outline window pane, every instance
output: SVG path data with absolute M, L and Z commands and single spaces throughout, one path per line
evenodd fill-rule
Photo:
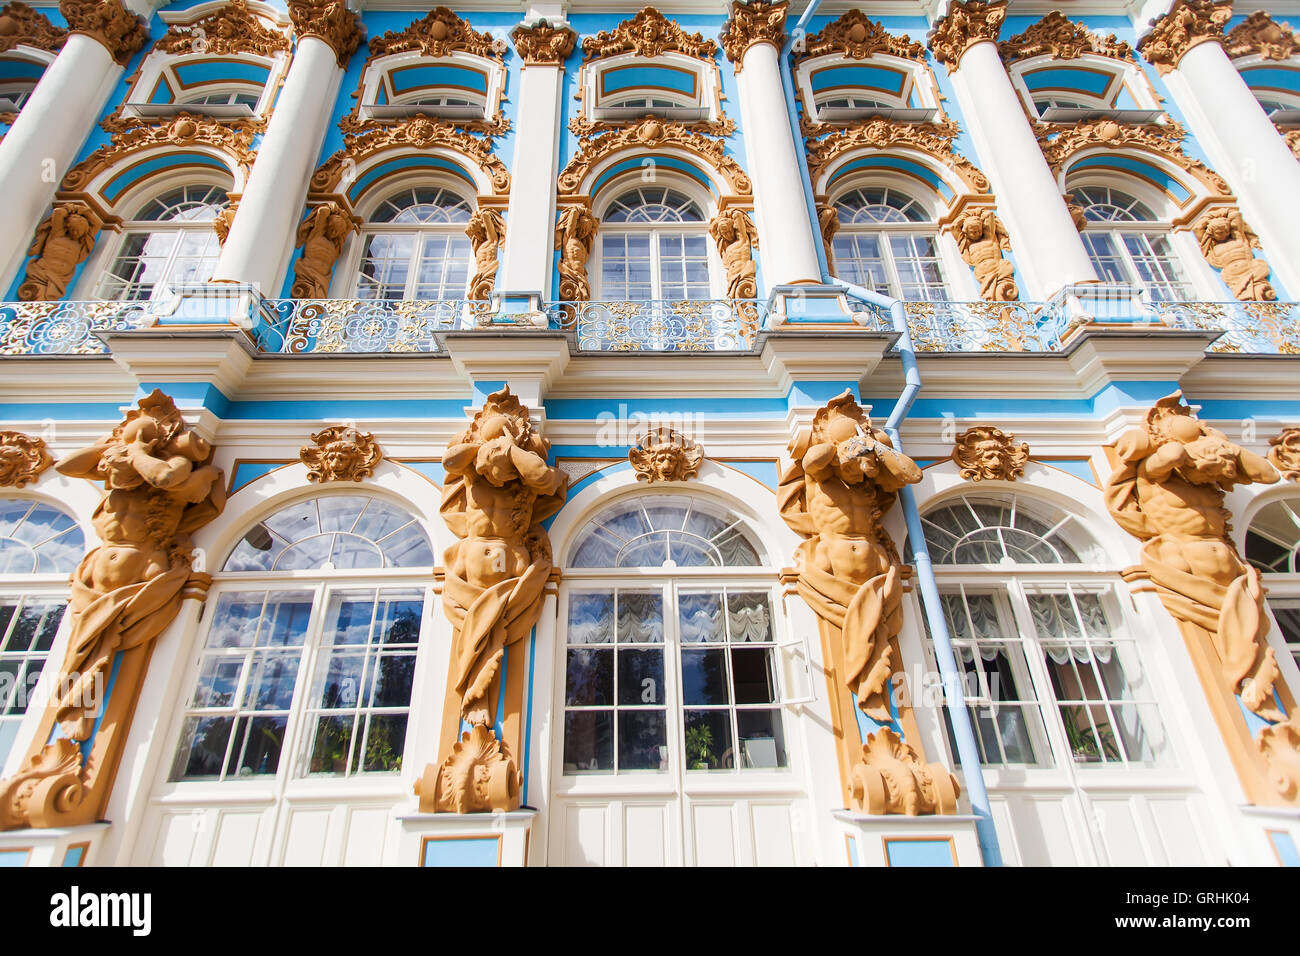
M 731 658 L 734 698 L 736 704 L 752 704 L 773 703 L 777 700 L 771 648 L 761 648 L 732 647 Z
M 614 703 L 613 666 L 613 651 L 604 649 L 570 648 L 567 653 L 566 686 L 566 706 L 608 706 Z
M 683 692 L 683 702 L 688 705 L 727 705 L 730 701 L 727 672 L 727 653 L 725 649 L 711 649 L 707 650 L 683 649 L 681 653 Z
M 647 711 L 620 711 L 618 715 L 618 767 L 620 771 L 635 770 L 667 771 L 667 733 L 665 712 L 660 710 Z
M 788 766 L 782 723 L 779 710 L 744 710 L 737 712 L 737 723 L 743 766 L 748 768 L 773 769 L 784 768 Z
M 563 760 L 565 773 L 613 771 L 613 711 L 570 711 L 565 714 L 564 750 Z
M 730 712 L 726 710 L 686 710 L 684 714 L 684 745 L 687 770 L 721 770 L 734 768 L 735 762 L 732 744 Z
M 663 703 L 664 675 L 662 649 L 645 650 L 620 648 L 618 652 L 618 704 L 623 705 L 650 705 Z

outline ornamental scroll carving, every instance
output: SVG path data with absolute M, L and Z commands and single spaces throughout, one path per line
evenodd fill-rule
M 1010 250 L 1010 238 L 1004 226 L 991 207 L 967 208 L 949 227 L 964 261 L 971 267 L 980 287 L 981 297 L 987 301 L 1018 301 L 1018 288 L 1015 281 L 1013 264 L 1002 256 Z
M 668 51 L 677 52 L 699 59 L 712 60 L 718 51 L 717 43 L 703 37 L 700 33 L 689 34 L 675 22 L 667 18 L 653 7 L 645 7 L 631 19 L 620 23 L 613 31 L 604 31 L 583 40 L 584 64 L 594 59 L 628 53 L 653 59 Z
M 850 786 L 851 809 L 866 814 L 899 814 L 911 816 L 936 814 L 949 815 L 956 813 L 960 788 L 954 776 L 939 762 L 924 763 L 919 755 L 892 730 L 887 726 L 869 735 L 862 749 L 862 761 L 853 768 Z
M 268 28 L 248 9 L 246 0 L 229 0 L 223 8 L 187 24 L 173 24 L 155 46 L 156 50 L 173 54 L 204 53 L 217 56 L 239 53 L 247 53 L 267 57 L 289 51 L 292 45 L 288 37 L 282 33 Z
M 989 3 L 972 0 L 965 2 L 954 0 L 948 7 L 948 13 L 935 23 L 929 42 L 929 46 L 937 61 L 946 65 L 951 73 L 959 68 L 961 58 L 968 49 L 977 43 L 987 41 L 996 42 L 1006 14 L 1006 0 Z
M 310 482 L 325 483 L 335 481 L 359 482 L 374 475 L 374 470 L 383 459 L 383 454 L 373 434 L 361 432 L 353 426 L 330 426 L 310 436 L 312 444 L 303 446 L 300 450 L 299 460 L 307 467 L 307 477 Z
M 1270 723 L 1287 721 L 1275 702 L 1274 687 L 1280 672 L 1266 636 L 1270 627 L 1259 572 L 1241 558 L 1229 535 L 1229 512 L 1224 506 L 1225 492 L 1240 484 L 1278 482 L 1278 473 L 1268 461 L 1230 442 L 1224 434 L 1199 422 L 1178 391 L 1158 401 L 1148 414 L 1144 425 L 1126 432 L 1115 445 L 1121 464 L 1104 486 L 1108 510 L 1122 528 L 1142 541 L 1142 564 L 1166 609 L 1178 624 L 1189 644 L 1201 645 L 1216 663 L 1222 684 L 1252 712 Z M 1288 785 L 1294 798 L 1294 754 L 1278 753 L 1279 732 L 1256 738 L 1277 790 L 1285 795 Z
M 1152 21 L 1152 29 L 1138 44 L 1138 51 L 1163 75 L 1175 70 L 1186 52 L 1204 42 L 1221 42 L 1226 24 L 1232 17 L 1232 0 L 1217 2 L 1210 0 L 1177 0 L 1169 12 Z
M 953 142 L 958 134 L 958 126 L 949 119 L 939 123 L 905 123 L 874 116 L 866 122 L 848 129 L 835 131 L 820 139 L 807 143 L 808 163 L 813 177 L 844 153 L 864 148 L 882 150 L 909 148 L 928 154 L 954 171 L 974 193 L 988 193 L 990 184 L 984 174 L 967 159 L 953 150 Z
M 1300 46 L 1289 24 L 1275 22 L 1265 11 L 1255 11 L 1225 37 L 1225 47 L 1229 57 L 1234 59 L 1247 56 L 1257 55 L 1266 60 L 1283 61 L 1300 52 Z
M 42 14 L 26 4 L 15 0 L 0 7 L 0 54 L 22 45 L 54 53 L 61 49 L 68 35 L 67 31 L 55 26 Z
M 43 439 L 30 437 L 20 432 L 0 429 L 0 487 L 11 487 L 22 488 L 34 481 L 54 463 Z
M 951 457 L 952 461 L 959 467 L 961 478 L 971 481 L 994 480 L 1014 481 L 1024 476 L 1024 468 L 1029 460 L 1029 447 L 1027 443 L 1015 444 L 1015 435 L 992 426 L 979 425 L 970 428 L 957 437 Z
M 349 234 L 359 228 L 359 222 L 337 203 L 331 201 L 317 205 L 299 226 L 296 235 L 296 244 L 303 248 L 302 254 L 295 264 L 295 278 L 290 294 L 299 299 L 328 299 L 333 269 Z
M 119 65 L 125 66 L 132 56 L 142 48 L 148 38 L 148 31 L 144 20 L 128 10 L 120 0 L 60 0 L 59 8 L 69 26 L 69 32 L 83 34 L 95 40 L 105 48 Z
M 697 476 L 704 457 L 704 450 L 697 442 L 666 426 L 660 426 L 649 431 L 629 450 L 628 459 L 637 475 L 637 480 L 652 483 L 659 481 L 684 481 Z
M 1210 264 L 1219 271 L 1224 282 L 1239 301 L 1275 301 L 1276 294 L 1269 281 L 1271 269 L 1267 262 L 1254 256 L 1254 250 L 1261 248 L 1258 237 L 1245 223 L 1239 211 L 1234 207 L 1216 209 L 1207 213 L 1196 224 L 1193 230 L 1203 255 Z
M 366 31 L 360 17 L 348 9 L 344 0 L 287 0 L 287 7 L 294 32 L 299 39 L 314 37 L 324 42 L 334 51 L 340 68 L 345 67 L 348 60 L 358 47 Z
M 834 206 L 826 205 L 818 205 L 818 224 L 827 262 L 830 263 L 834 261 L 833 252 L 833 241 L 840 228 L 840 223 L 838 211 Z
M 1173 121 L 1163 124 L 1122 124 L 1110 119 L 1099 119 L 1071 124 L 1042 123 L 1036 134 L 1045 157 L 1052 169 L 1058 173 L 1073 155 L 1084 149 L 1099 148 L 1112 152 L 1127 148 L 1152 152 L 1165 157 L 1201 180 L 1217 195 L 1225 196 L 1232 194 L 1226 181 L 1202 163 L 1189 157 L 1183 150 L 1181 144 L 1187 133 L 1181 125 Z
M 859 60 L 882 54 L 921 61 L 925 60 L 925 46 L 907 36 L 894 35 L 877 22 L 870 19 L 858 10 L 851 10 L 816 33 L 804 39 L 800 60 L 831 54 L 839 54 L 848 59 Z
M 736 195 L 749 195 L 752 189 L 749 178 L 734 159 L 726 154 L 724 142 L 692 131 L 680 123 L 666 121 L 653 117 L 646 117 L 632 125 L 581 140 L 576 153 L 558 177 L 559 195 L 577 195 L 591 169 L 603 159 L 616 152 L 631 149 L 679 149 L 695 154 L 721 173 Z
M 591 289 L 586 267 L 587 261 L 592 251 L 599 222 L 586 208 L 579 206 L 569 206 L 560 213 L 555 234 L 555 248 L 562 253 L 557 267 L 560 274 L 559 294 L 562 301 L 576 302 L 589 300 Z
M 17 774 L 0 785 L 0 828 L 71 826 L 100 819 L 113 781 L 100 775 L 115 768 L 130 722 L 130 710 L 144 673 L 144 664 L 133 664 L 172 622 L 185 599 L 205 595 L 211 575 L 193 571 L 191 534 L 221 514 L 225 498 L 222 470 L 212 466 L 212 446 L 187 427 L 171 398 L 155 389 L 102 440 L 65 458 L 56 467 L 64 475 L 103 482 L 106 495 L 92 516 L 102 543 L 87 554 L 72 577 L 68 615 L 71 622 L 67 651 L 60 668 L 57 696 L 47 708 L 31 752 Z M 111 697 L 102 699 L 110 671 L 116 667 Z M 89 756 L 83 759 L 81 747 L 88 744 Z M 60 737 L 49 742 L 56 724 Z
M 224 246 L 227 240 L 238 209 L 238 202 L 235 197 L 228 195 L 228 203 L 213 218 L 213 229 L 217 236 L 220 245 Z
M 487 300 L 495 288 L 495 278 L 499 268 L 499 251 L 505 239 L 505 222 L 500 213 L 493 209 L 481 208 L 470 218 L 465 231 L 470 240 L 475 262 L 475 271 L 470 280 L 469 298 L 475 300 Z
M 1091 32 L 1084 24 L 1072 21 L 1058 11 L 1053 11 L 1024 31 L 998 44 L 999 53 L 1006 64 L 1040 56 L 1050 56 L 1056 59 L 1077 59 L 1085 54 L 1093 54 L 1114 59 L 1136 61 L 1132 49 L 1127 43 L 1120 41 L 1112 34 L 1102 37 Z
M 372 126 L 356 131 L 344 127 L 344 147 L 332 155 L 313 175 L 310 186 L 311 192 L 318 195 L 336 193 L 344 180 L 355 172 L 360 165 L 378 153 L 392 149 L 428 150 L 437 147 L 448 148 L 468 157 L 489 175 L 494 195 L 507 195 L 510 189 L 510 174 L 502 161 L 493 154 L 492 140 L 480 138 L 458 129 L 452 123 L 422 114 L 418 114 L 400 121 Z
M 526 66 L 542 65 L 561 66 L 573 51 L 576 44 L 577 34 L 567 26 L 552 26 L 548 21 L 543 19 L 533 26 L 518 26 L 510 35 L 516 50 Z
M 32 246 L 28 249 L 28 255 L 35 257 L 27 267 L 26 277 L 17 290 L 19 298 L 24 301 L 54 301 L 62 298 L 73 278 L 77 267 L 88 257 L 94 247 L 97 235 L 103 224 L 96 212 L 83 202 L 58 203 L 49 215 L 37 228 Z
M 747 212 L 739 208 L 733 207 L 722 211 L 710 222 L 709 232 L 716 244 L 724 267 L 727 280 L 727 299 L 757 299 L 756 267 L 751 252 L 759 243 L 757 228 Z
M 505 42 L 500 38 L 478 31 L 445 6 L 439 6 L 401 31 L 390 31 L 368 42 L 371 58 L 402 52 L 417 51 L 428 57 L 441 58 L 460 52 L 501 60 L 506 52 Z
M 794 556 L 799 592 L 817 615 L 833 649 L 840 678 L 857 697 L 859 708 L 873 719 L 886 724 L 893 721 L 889 705 L 890 682 L 897 663 L 893 646 L 902 624 L 902 581 L 899 555 L 881 522 L 901 487 L 921 481 L 921 471 L 910 458 L 894 450 L 886 433 L 873 427 L 870 418 L 847 391 L 816 412 L 811 428 L 804 428 L 788 447 L 793 462 L 783 472 L 778 492 L 782 519 L 805 539 Z
M 507 388 L 490 395 L 465 432 L 452 441 L 443 458 L 447 476 L 440 513 L 459 541 L 447 550 L 443 605 L 454 631 L 449 680 L 460 720 L 471 725 L 439 766 L 430 765 L 416 785 L 422 811 L 463 813 L 513 810 L 519 807 L 520 776 L 511 754 L 492 728 L 502 684 L 502 663 L 506 651 L 527 635 L 541 615 L 544 587 L 553 567 L 550 542 L 541 522 L 561 508 L 567 491 L 567 475 L 546 462 L 550 446 L 529 421 L 529 412 Z
M 1284 480 L 1300 483 L 1300 427 L 1289 427 L 1283 429 L 1280 434 L 1270 439 L 1270 448 L 1267 459 L 1279 472 Z
M 744 55 L 755 44 L 769 44 L 781 50 L 787 37 L 784 30 L 787 14 L 788 0 L 772 2 L 757 0 L 742 4 L 733 0 L 730 15 L 719 38 L 723 50 L 729 61 L 733 63 L 736 75 L 742 72 Z

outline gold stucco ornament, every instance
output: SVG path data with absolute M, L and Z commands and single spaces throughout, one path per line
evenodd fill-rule
M 504 218 L 495 209 L 481 208 L 470 218 L 465 231 L 470 240 L 475 263 L 475 272 L 471 278 L 469 298 L 475 300 L 487 300 L 495 288 L 495 278 L 499 268 L 499 250 L 504 242 L 506 228 Z
M 32 750 L 18 773 L 0 786 L 0 828 L 70 826 L 99 819 L 105 805 L 151 645 L 172 622 L 186 597 L 205 595 L 211 576 L 193 569 L 191 534 L 219 515 L 226 500 L 221 470 L 211 465 L 213 451 L 208 442 L 188 428 L 170 397 L 155 389 L 104 439 L 63 459 L 56 468 L 69 477 L 103 481 L 106 494 L 91 519 L 102 543 L 87 554 L 72 576 L 68 614 L 71 622 L 66 655 L 60 667 L 55 695 L 40 724 Z M 101 697 L 112 669 L 114 692 L 106 703 Z M 88 757 L 80 749 L 90 742 Z
M 1206 214 L 1193 229 L 1205 259 L 1221 273 L 1221 277 L 1237 299 L 1243 301 L 1275 301 L 1277 296 L 1269 281 L 1271 270 L 1268 262 L 1254 257 L 1254 250 L 1260 247 L 1258 237 L 1249 229 L 1239 211 L 1235 207 L 1216 209 Z
M 569 206 L 560 213 L 555 234 L 555 248 L 562 253 L 557 267 L 560 274 L 559 294 L 562 301 L 585 301 L 590 299 L 591 290 L 586 265 L 593 248 L 599 221 L 582 206 Z
M 626 53 L 633 53 L 640 57 L 657 58 L 670 51 L 701 59 L 711 60 L 717 51 L 717 44 L 698 33 L 689 34 L 677 24 L 652 7 L 646 6 L 630 20 L 623 21 L 611 31 L 604 31 L 583 39 L 584 64 L 594 59 L 614 56 Z
M 1284 480 L 1300 482 L 1300 427 L 1289 427 L 1282 430 L 1280 434 L 1270 439 L 1270 449 L 1268 453 L 1268 460 L 1281 474 Z
M 527 66 L 561 66 L 576 46 L 577 33 L 567 26 L 555 26 L 543 19 L 532 26 L 517 26 L 510 35 L 517 53 Z
M 757 298 L 756 269 L 752 253 L 759 243 L 757 228 L 746 211 L 735 206 L 721 212 L 710 222 L 709 232 L 715 242 L 726 273 L 727 283 L 727 299 L 753 299 Z
M 1225 493 L 1238 484 L 1277 483 L 1279 474 L 1267 460 L 1232 443 L 1223 433 L 1199 422 L 1178 391 L 1158 401 L 1148 414 L 1146 423 L 1125 433 L 1115 447 L 1121 464 L 1104 487 L 1108 509 L 1122 528 L 1142 541 L 1142 569 L 1150 578 L 1165 608 L 1175 618 L 1194 657 L 1212 662 L 1221 689 L 1238 696 L 1247 710 L 1276 725 L 1255 738 L 1255 746 L 1278 793 L 1295 800 L 1295 754 L 1287 750 L 1286 741 L 1295 739 L 1293 714 L 1289 731 L 1275 692 L 1280 670 L 1265 637 L 1270 628 L 1259 571 L 1244 561 L 1229 537 L 1229 511 L 1224 507 Z M 1240 715 L 1227 708 L 1228 717 L 1240 722 Z
M 55 206 L 51 213 L 37 228 L 32 246 L 27 254 L 36 258 L 28 265 L 26 277 L 18 289 L 18 297 L 24 301 L 53 301 L 63 298 L 79 264 L 87 258 L 93 249 L 102 223 L 94 211 L 83 202 L 64 202 Z
M 510 748 L 493 730 L 502 684 L 502 664 L 507 652 L 531 631 L 542 612 L 543 590 L 553 566 L 550 541 L 540 523 L 561 508 L 567 489 L 567 475 L 546 462 L 550 446 L 529 421 L 529 412 L 507 388 L 491 394 L 466 431 L 451 443 L 442 459 L 447 476 L 440 511 L 448 527 L 460 540 L 445 552 L 444 612 L 454 627 L 449 678 L 449 716 L 454 716 L 452 740 L 443 739 L 444 756 L 437 768 L 430 767 L 416 786 L 422 811 L 459 813 L 518 809 L 520 784 Z M 456 742 L 456 729 L 468 723 L 469 727 Z
M 732 1 L 730 15 L 719 38 L 725 55 L 734 65 L 734 71 L 738 74 L 742 72 L 745 53 L 755 44 L 766 44 L 781 49 L 785 41 L 785 26 L 789 4 L 787 0 L 772 2 L 765 0 L 753 0 L 743 3 Z
M 970 481 L 997 480 L 1013 481 L 1023 476 L 1025 466 L 1029 460 L 1029 447 L 1027 443 L 1015 444 L 1015 435 L 989 425 L 978 425 L 970 428 L 957 437 L 951 457 L 953 462 L 958 465 L 962 478 Z
M 303 253 L 295 264 L 295 278 L 291 291 L 294 298 L 311 299 L 328 298 L 334 265 L 342 252 L 344 243 L 350 233 L 358 228 L 356 221 L 336 202 L 327 202 L 316 206 L 299 226 L 296 236 L 297 244 L 303 247 Z
M 949 229 L 965 262 L 971 267 L 980 287 L 981 297 L 987 301 L 1016 301 L 1019 297 L 1018 288 L 1014 278 L 1014 265 L 1002 256 L 1004 252 L 1010 251 L 1010 238 L 1004 226 L 992 208 L 983 207 L 968 210 L 957 218 Z
M 960 787 L 954 776 L 940 763 L 927 763 L 890 728 L 885 727 L 869 735 L 862 749 L 862 762 L 853 768 L 851 788 L 851 809 L 868 814 L 899 814 L 911 816 L 930 814 L 952 814 L 956 813 Z
M 985 3 L 980 0 L 956 0 L 948 5 L 946 15 L 936 21 L 929 40 L 929 46 L 937 61 L 945 64 L 951 72 L 957 70 L 966 51 L 976 43 L 988 41 L 996 42 L 1005 17 L 1007 5 L 1005 1 Z
M 295 35 L 300 39 L 314 37 L 327 44 L 334 51 L 339 67 L 345 67 L 350 57 L 356 50 L 365 34 L 365 28 L 360 17 L 351 11 L 343 0 L 287 0 L 287 7 Z
M 657 481 L 684 481 L 697 476 L 704 457 L 704 450 L 697 442 L 666 426 L 661 426 L 651 430 L 629 449 L 628 458 L 636 473 L 638 481 L 653 483 Z
M 43 439 L 30 437 L 20 432 L 0 429 L 0 487 L 14 487 L 21 488 L 37 479 L 53 462 Z
M 308 469 L 307 478 L 312 482 L 350 481 L 357 482 L 373 475 L 375 467 L 383 460 L 383 453 L 372 434 L 359 431 L 356 427 L 339 425 L 327 428 L 311 435 L 312 444 L 301 447 L 299 458 Z
M 1190 49 L 1204 42 L 1222 42 L 1225 26 L 1232 16 L 1232 0 L 1177 0 L 1168 12 L 1152 21 L 1152 28 L 1138 44 L 1139 52 L 1163 75 L 1177 69 L 1182 58 Z

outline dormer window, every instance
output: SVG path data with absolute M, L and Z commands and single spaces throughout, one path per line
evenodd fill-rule
M 687 122 L 716 120 L 720 113 L 716 67 L 711 63 L 680 54 L 666 53 L 654 60 L 630 54 L 595 61 L 582 68 L 583 101 L 588 105 L 587 118 L 592 121 L 620 121 L 654 115 L 667 119 Z
M 121 110 L 123 117 L 152 119 L 169 117 L 181 112 L 197 113 L 219 120 L 246 119 L 263 114 L 272 102 L 283 64 L 279 61 L 258 57 L 212 57 L 204 55 L 191 55 L 167 57 L 156 53 L 151 56 Z
M 466 55 L 463 62 L 425 60 L 416 53 L 405 53 L 381 58 L 371 64 L 364 75 L 359 112 L 361 119 L 400 119 L 417 113 L 455 120 L 488 120 L 500 95 L 501 78 L 498 63 L 477 57 L 472 64 Z
M 837 56 L 824 56 L 802 61 L 798 68 L 797 83 L 805 104 L 813 103 L 811 119 L 815 122 L 841 124 L 878 116 L 902 122 L 935 122 L 940 118 L 939 99 L 932 77 L 922 62 L 884 54 L 876 54 L 868 60 L 847 61 Z
M 1014 63 L 1010 72 L 1015 84 L 1034 115 L 1042 122 L 1069 123 L 1105 118 L 1124 123 L 1147 124 L 1159 121 L 1164 115 L 1148 83 L 1137 68 L 1128 61 L 1099 56 L 1086 56 L 1065 62 L 1045 55 Z

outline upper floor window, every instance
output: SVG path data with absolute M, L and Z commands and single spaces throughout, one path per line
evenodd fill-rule
M 1011 65 L 1011 75 L 1024 100 L 1032 106 L 1035 115 L 1046 122 L 1074 122 L 1106 116 L 1125 122 L 1148 123 L 1157 121 L 1163 114 L 1150 83 L 1131 60 L 1086 54 L 1074 60 L 1065 61 L 1047 56 L 1036 57 Z
M 220 245 L 212 223 L 228 202 L 225 190 L 217 186 L 195 185 L 175 189 L 145 203 L 133 217 L 124 224 L 122 237 L 111 265 L 100 277 L 95 292 L 96 298 L 121 301 L 149 299 L 174 285 L 203 283 L 212 277 L 220 252 Z
M 717 66 L 712 62 L 672 51 L 667 51 L 653 59 L 630 54 L 596 60 L 582 66 L 581 79 L 586 119 L 613 121 L 636 118 L 651 114 L 682 121 L 712 121 L 720 118 Z
M 946 624 L 966 679 L 966 700 L 984 764 L 997 766 L 1065 764 L 1091 766 L 1159 763 L 1165 750 L 1165 733 L 1134 635 L 1116 590 L 1117 572 L 1084 565 L 1101 557 L 1078 520 L 1067 514 L 1050 514 L 1045 507 L 1016 496 L 966 496 L 929 510 L 923 519 L 926 541 L 934 559 Z
M 628 301 L 707 299 L 711 295 L 706 217 L 699 203 L 682 192 L 663 186 L 641 186 L 621 194 L 606 207 L 599 232 L 601 295 L 604 299 Z
M 1083 186 L 1071 191 L 1075 201 L 1081 206 L 1086 223 L 1082 231 L 1082 238 L 1099 277 L 1104 281 L 1131 285 L 1142 289 L 1153 301 L 1164 302 L 1188 301 L 1194 297 L 1183 267 L 1170 242 L 1168 225 L 1160 220 L 1149 206 L 1132 195 L 1107 186 Z
M 451 190 L 437 186 L 405 188 L 383 200 L 371 211 L 362 236 L 362 253 L 356 281 L 356 297 L 363 299 L 403 299 L 426 300 L 460 299 L 466 295 L 471 270 L 472 250 L 465 229 L 473 213 L 470 203 Z
M 1293 65 L 1293 61 L 1256 61 L 1239 66 L 1242 78 L 1264 110 L 1275 122 L 1280 121 L 1288 125 L 1300 122 L 1300 70 Z
M 929 211 L 916 200 L 893 187 L 865 187 L 851 190 L 835 201 L 840 227 L 833 240 L 832 249 L 837 275 L 850 282 L 889 296 L 911 301 L 942 301 L 948 298 L 938 242 L 938 229 Z
M 417 655 L 433 553 L 427 535 L 411 514 L 391 503 L 367 495 L 345 494 L 306 499 L 279 510 L 250 529 L 225 562 L 208 603 L 212 608 L 171 771 L 171 780 L 244 778 L 276 775 L 289 766 L 294 776 L 397 772 L 402 765 Z
M 67 605 L 68 578 L 86 552 L 83 532 L 71 516 L 51 506 L 29 499 L 9 497 L 0 499 L 0 765 L 8 755 L 28 707 L 33 703 L 36 687 Z
M 1296 661 L 1300 665 L 1300 496 L 1277 499 L 1261 509 L 1248 528 L 1245 541 L 1245 554 L 1250 563 L 1265 575 L 1268 602 L 1286 643 Z
M 44 59 L 39 59 L 37 54 L 25 52 L 21 49 L 10 49 L 4 55 L 0 55 L 0 113 L 19 112 L 25 104 L 36 86 L 48 64 Z

